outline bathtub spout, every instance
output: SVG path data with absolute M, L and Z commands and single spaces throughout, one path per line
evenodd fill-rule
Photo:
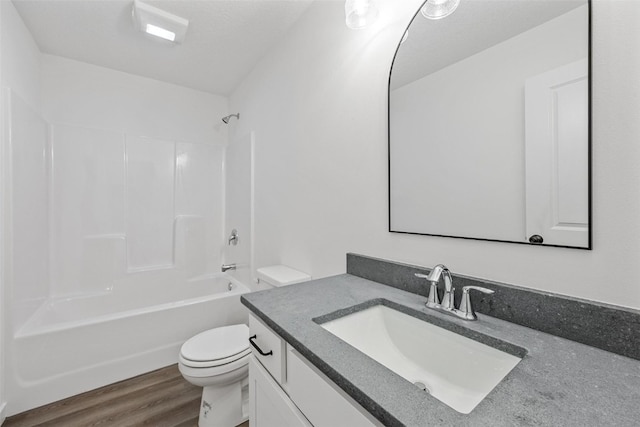
M 228 271 L 229 270 L 234 270 L 236 269 L 236 265 L 234 264 L 226 264 L 228 265 L 223 264 L 221 267 L 221 271 L 224 272 Z

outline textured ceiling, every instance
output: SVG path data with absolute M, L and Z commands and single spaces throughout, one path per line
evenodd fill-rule
M 262 57 L 268 49 L 280 40 L 291 26 L 305 11 L 313 0 L 152 0 L 144 2 L 187 19 L 191 22 L 183 44 L 175 45 L 138 32 L 134 27 L 131 15 L 133 0 L 12 0 L 15 6 L 40 48 L 44 52 L 221 95 L 229 95 Z
M 419 12 L 409 27 L 408 38 L 400 47 L 393 65 L 392 80 L 391 84 L 393 89 L 400 87 L 486 49 L 567 12 L 577 7 L 587 4 L 587 0 L 462 0 L 453 14 L 441 20 L 431 20 L 424 18 Z

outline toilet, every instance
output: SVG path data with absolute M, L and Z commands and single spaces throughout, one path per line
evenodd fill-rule
M 203 388 L 198 427 L 230 427 L 240 424 L 248 419 L 248 362 L 251 351 L 249 347 L 249 328 L 243 324 L 239 324 L 211 329 L 198 334 L 191 338 L 182 345 L 179 356 L 179 369 L 184 378 L 190 383 Z
M 249 327 L 243 323 L 208 330 L 198 334 L 186 341 L 181 347 L 179 357 L 179 369 L 184 378 L 190 383 L 203 388 L 198 427 L 230 427 L 239 425 L 248 419 L 248 363 L 251 352 L 249 345 Z M 310 280 L 309 275 L 283 265 L 276 265 L 258 269 L 257 274 L 259 290 L 294 284 Z

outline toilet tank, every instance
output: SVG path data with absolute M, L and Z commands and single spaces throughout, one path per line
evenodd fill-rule
M 305 273 L 284 265 L 272 265 L 274 266 L 263 267 L 256 270 L 259 285 L 266 285 L 266 287 L 279 287 L 304 282 L 311 280 L 311 276 Z

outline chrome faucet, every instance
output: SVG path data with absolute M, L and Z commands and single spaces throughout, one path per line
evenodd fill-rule
M 429 297 L 426 305 L 431 308 L 441 308 L 446 310 L 450 310 L 454 308 L 454 290 L 452 282 L 452 277 L 449 269 L 441 263 L 432 269 L 429 275 L 425 275 L 416 273 L 416 277 L 424 278 L 430 282 L 430 288 Z M 445 290 L 442 300 L 439 302 L 437 286 L 442 276 L 444 276 Z
M 228 271 L 229 270 L 236 270 L 236 264 L 223 264 L 221 267 L 221 271 L 224 272 Z
M 459 309 L 455 309 L 455 297 L 452 277 L 449 269 L 441 264 L 437 264 L 428 275 L 416 273 L 415 277 L 424 278 L 430 282 L 430 291 L 425 305 L 429 308 L 441 310 L 445 312 L 467 320 L 478 320 L 472 306 L 469 294 L 469 290 L 476 290 L 488 294 L 494 294 L 493 290 L 477 286 L 464 286 L 462 298 Z M 445 290 L 441 301 L 439 300 L 438 291 L 438 284 L 442 276 L 444 276 Z

